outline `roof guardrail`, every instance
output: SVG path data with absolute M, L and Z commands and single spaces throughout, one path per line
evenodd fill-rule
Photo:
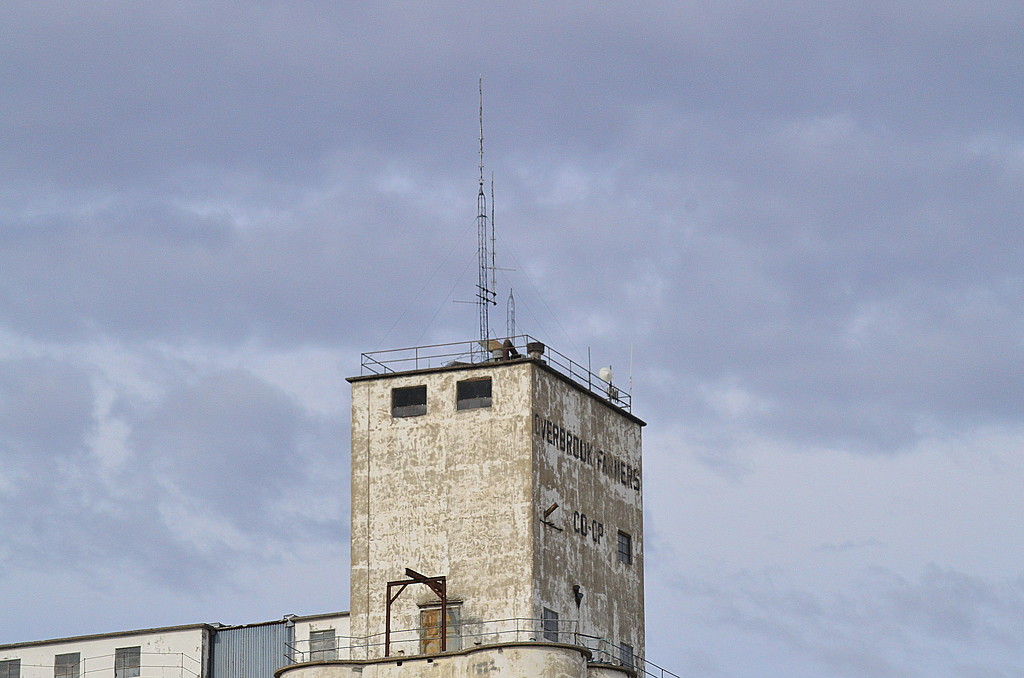
M 202 663 L 197 659 L 184 653 L 176 652 L 159 652 L 145 651 L 140 653 L 139 666 L 115 670 L 115 655 L 111 654 L 80 656 L 77 664 L 56 666 L 52 663 L 37 664 L 23 661 L 20 665 L 20 678 L 52 678 L 59 675 L 87 677 L 94 676 L 103 676 L 113 678 L 122 670 L 132 673 L 138 678 L 200 678 L 202 671 Z
M 361 353 L 361 375 L 379 375 L 424 369 L 493 363 L 529 358 L 541 361 L 599 397 L 627 411 L 631 411 L 632 399 L 629 391 L 623 391 L 582 365 L 529 335 L 518 335 L 505 339 L 489 339 L 486 346 L 479 340 L 427 345 Z
M 604 638 L 579 633 L 577 620 L 522 618 L 509 618 L 496 620 L 448 623 L 449 651 L 513 642 L 556 642 L 583 647 L 590 651 L 593 662 L 628 667 L 636 671 L 639 678 L 682 678 L 676 674 L 632 653 L 632 648 L 614 643 Z M 384 658 L 384 632 L 364 637 L 336 636 L 331 644 L 326 644 L 321 640 L 302 639 L 287 644 L 286 660 L 292 663 L 339 660 Z M 392 631 L 392 657 L 407 657 L 440 652 L 425 650 L 429 643 L 439 638 L 437 626 Z

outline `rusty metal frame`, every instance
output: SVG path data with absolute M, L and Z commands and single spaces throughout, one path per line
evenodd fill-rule
M 408 579 L 391 581 L 387 582 L 386 603 L 385 647 L 384 656 L 390 656 L 391 616 L 391 609 L 392 605 L 410 584 L 423 584 L 429 587 L 439 598 L 441 602 L 441 614 L 439 623 L 441 628 L 441 652 L 445 652 L 447 648 L 447 603 L 446 576 L 428 577 L 406 567 L 405 572 Z M 396 593 L 392 595 L 393 588 L 399 588 Z

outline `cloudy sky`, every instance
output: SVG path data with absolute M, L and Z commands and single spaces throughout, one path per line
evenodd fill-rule
M 1003 678 L 1024 673 L 1024 246 L 1021 241 L 1024 182 L 1024 5 L 1016 1 L 704 2 L 347 3 L 327 2 L 13 2 L 0 7 L 0 609 L 0 643 L 197 621 L 241 623 L 348 607 L 348 385 L 362 351 L 472 338 L 477 331 L 473 294 L 477 172 L 477 79 L 484 77 L 487 166 L 496 186 L 501 299 L 514 289 L 518 327 L 571 356 L 632 374 L 636 413 L 645 419 L 649 659 L 686 677 Z M 505 327 L 504 303 L 491 324 Z

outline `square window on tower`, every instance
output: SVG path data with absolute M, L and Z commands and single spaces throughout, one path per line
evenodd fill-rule
M 632 540 L 630 534 L 618 530 L 617 542 L 618 562 L 628 565 L 632 563 L 633 558 L 632 551 Z
M 619 661 L 621 665 L 630 668 L 634 668 L 635 658 L 633 646 L 625 643 L 621 643 L 619 649 Z
M 405 387 L 392 389 L 392 417 L 407 417 L 423 415 L 427 413 L 427 388 L 425 384 L 419 386 Z
M 462 410 L 491 407 L 492 403 L 492 381 L 490 377 L 457 382 L 457 409 Z
M 555 611 L 545 607 L 542 611 L 542 636 L 546 641 L 559 642 L 559 614 Z

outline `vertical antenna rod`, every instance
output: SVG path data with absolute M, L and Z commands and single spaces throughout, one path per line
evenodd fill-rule
M 516 336 L 515 303 L 512 289 L 511 288 L 507 302 L 507 312 L 506 325 L 507 337 L 511 339 Z
M 488 276 L 488 268 L 492 269 L 490 274 L 493 279 L 493 261 L 488 261 L 489 235 L 493 242 L 493 231 L 488 228 L 488 220 L 486 200 L 484 189 L 484 155 L 482 76 L 479 82 L 480 103 L 479 108 L 480 129 L 478 214 L 477 218 L 478 234 L 478 289 L 477 294 L 479 309 L 480 337 L 484 350 L 487 350 L 490 336 L 489 323 L 489 306 L 496 303 L 496 293 L 492 288 L 492 283 Z
M 492 296 L 492 303 L 496 305 L 497 292 L 496 273 L 496 258 L 495 211 L 494 186 L 494 175 L 492 170 L 491 177 L 491 192 L 490 251 L 491 260 L 490 265 L 490 289 Z

